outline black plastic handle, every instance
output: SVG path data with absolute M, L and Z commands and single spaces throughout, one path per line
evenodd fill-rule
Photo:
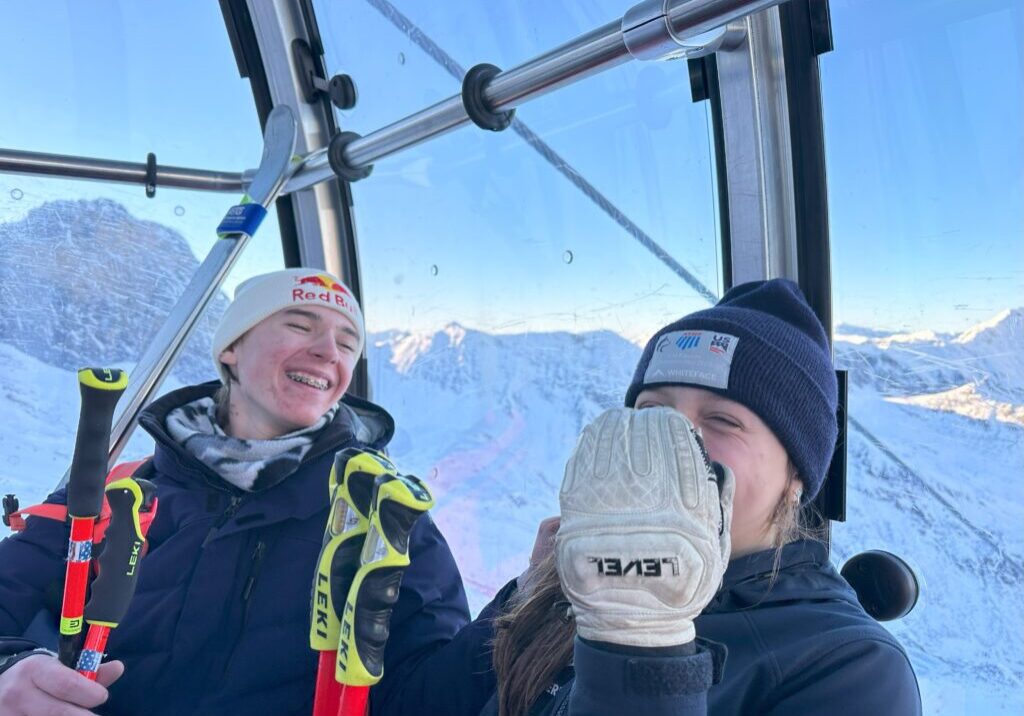
M 81 405 L 77 436 L 69 477 L 67 495 L 69 516 L 78 518 L 98 516 L 102 506 L 104 483 L 107 474 L 112 418 L 116 403 L 127 386 L 127 373 L 117 369 L 101 369 L 85 368 L 78 371 L 81 396 Z
M 99 574 L 92 586 L 92 593 L 84 612 L 86 622 L 115 628 L 124 617 L 134 593 L 145 539 L 140 525 L 139 514 L 147 504 L 151 504 L 156 491 L 155 485 L 145 479 L 124 478 L 109 484 L 106 489 L 107 501 L 111 509 L 111 520 L 105 534 L 102 553 L 99 558 Z

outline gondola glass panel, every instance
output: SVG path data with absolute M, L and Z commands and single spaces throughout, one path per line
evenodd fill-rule
M 352 186 L 369 331 L 369 365 L 374 398 L 394 414 L 399 429 L 392 450 L 399 465 L 426 478 L 439 497 L 435 513 L 464 575 L 474 611 L 525 566 L 539 519 L 558 512 L 557 492 L 566 460 L 581 427 L 603 409 L 620 404 L 643 343 L 661 324 L 707 304 L 720 291 L 717 217 L 706 103 L 693 104 L 685 61 L 656 64 L 630 63 L 532 101 L 517 110 L 518 124 L 499 134 L 469 126 L 378 163 L 370 177 Z M 621 2 L 555 4 L 536 2 L 433 4 L 361 0 L 348 3 L 314 2 L 330 71 L 351 73 L 360 89 L 359 105 L 339 117 L 342 127 L 365 134 L 459 92 L 462 72 L 481 61 L 509 69 L 616 18 L 625 10 Z M 655 243 L 679 265 L 671 268 L 651 252 Z
M 834 552 L 840 560 L 862 549 L 882 548 L 907 558 L 923 579 L 921 600 L 914 612 L 889 626 L 907 648 L 921 681 L 926 714 L 1024 713 L 1024 612 L 1019 608 L 1024 562 L 1024 269 L 1022 74 L 1024 11 L 1019 2 L 831 0 L 835 51 L 821 58 L 833 262 L 837 363 L 850 372 L 850 407 L 848 520 L 834 529 Z
M 132 367 L 216 239 L 215 228 L 238 195 L 158 188 L 155 197 L 147 200 L 143 186 L 0 173 L 0 386 L 0 456 L 0 493 L 17 493 L 23 506 L 41 500 L 57 484 L 70 462 L 78 414 L 77 368 L 89 365 Z M 46 1 L 7 6 L 0 28 L 0 144 L 1 148 L 140 162 L 152 151 L 160 164 L 236 172 L 259 165 L 263 142 L 248 82 L 239 78 L 217 3 L 161 4 L 125 2 L 83 3 Z M 215 374 L 208 355 L 212 327 L 227 299 L 219 296 L 164 387 L 212 379 Z M 230 289 L 246 276 L 283 266 L 276 215 L 273 210 L 228 280 Z M 152 443 L 138 430 L 125 457 L 149 454 Z

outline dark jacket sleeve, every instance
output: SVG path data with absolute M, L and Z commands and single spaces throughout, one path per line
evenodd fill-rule
M 627 649 L 611 651 L 610 646 L 588 642 L 577 637 L 574 647 L 575 680 L 569 702 L 569 716 L 621 716 L 625 714 L 642 714 L 646 716 L 705 716 L 707 712 L 707 692 L 720 674 L 721 663 L 706 645 L 692 645 L 690 655 L 656 655 L 653 650 Z
M 373 716 L 421 716 L 425 714 L 444 714 L 448 716 L 476 716 L 496 687 L 491 664 L 492 620 L 515 585 L 509 585 L 470 623 L 468 606 L 460 575 L 448 546 L 432 521 L 422 519 L 414 531 L 410 565 L 403 578 L 400 598 L 393 615 L 385 655 L 385 673 L 382 681 L 370 691 Z
M 67 550 L 69 529 L 64 523 L 40 517 L 29 517 L 24 531 L 7 537 L 0 542 L 0 637 L 20 637 L 37 614 L 47 603 L 47 598 L 60 591 L 64 575 L 64 560 Z M 63 491 L 49 497 L 48 502 L 64 503 Z
M 777 691 L 781 696 L 767 713 L 773 716 L 820 713 L 826 706 L 830 716 L 853 716 L 861 714 L 876 716 L 918 716 L 923 712 L 917 681 L 908 658 L 898 646 L 878 639 L 866 638 L 844 643 L 824 656 L 819 655 L 814 661 L 804 664 L 782 683 Z

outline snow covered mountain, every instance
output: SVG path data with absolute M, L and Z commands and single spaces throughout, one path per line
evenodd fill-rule
M 523 569 L 540 519 L 558 512 L 557 494 L 565 461 L 583 425 L 607 407 L 620 404 L 640 349 L 614 333 L 489 335 L 453 324 L 429 337 L 395 331 L 371 336 L 368 352 L 375 400 L 392 412 L 399 428 L 392 450 L 399 465 L 424 477 L 440 497 L 434 516 L 442 526 L 466 578 L 475 612 L 494 592 Z
M 849 489 L 847 523 L 834 526 L 833 545 L 837 563 L 864 549 L 887 549 L 909 560 L 922 580 L 922 598 L 914 613 L 889 627 L 905 642 L 920 673 L 930 713 L 961 713 L 959 706 L 986 704 L 984 713 L 1000 713 L 1005 703 L 1020 704 L 1024 673 L 1024 648 L 1006 634 L 1024 634 L 1018 590 L 1024 579 L 1024 422 L 1024 367 L 1020 358 L 1022 310 L 1008 311 L 958 336 L 843 335 L 836 343 L 837 364 L 850 370 Z M 523 569 L 538 520 L 557 511 L 557 486 L 580 427 L 606 407 L 619 404 L 640 350 L 614 334 L 533 334 L 494 337 L 454 325 L 429 337 L 393 332 L 373 338 L 370 357 L 377 399 L 394 413 L 401 432 L 394 451 L 398 463 L 425 476 L 440 496 L 436 515 L 466 575 L 475 609 L 510 577 Z
M 76 369 L 85 365 L 109 365 L 121 362 L 134 363 L 182 293 L 199 263 L 180 234 L 159 224 L 135 219 L 115 200 L 50 201 L 31 210 L 23 219 L 0 225 L 0 340 L 51 366 Z M 186 382 L 214 377 L 207 358 L 214 323 L 227 305 L 226 297 L 218 295 L 201 321 L 197 334 L 174 370 L 177 377 Z
M 834 526 L 834 555 L 840 561 L 863 549 L 884 548 L 902 556 L 913 565 L 922 583 L 922 598 L 912 614 L 889 626 L 907 646 L 933 708 L 944 713 L 1017 713 L 1024 704 L 1024 619 L 1018 590 L 1024 582 L 1024 383 L 1024 310 L 1008 310 L 958 335 L 927 332 L 888 335 L 839 327 L 835 345 L 837 366 L 848 369 L 850 379 L 848 509 L 847 522 Z
M 949 412 L 958 412 L 954 405 L 968 406 L 977 401 L 990 399 L 995 405 L 1024 404 L 1024 308 L 1004 310 L 993 317 L 959 334 L 937 334 L 931 331 L 902 334 L 880 335 L 874 331 L 840 325 L 836 331 L 837 364 L 849 369 L 855 385 L 892 397 L 939 395 L 971 385 L 971 391 L 963 391 L 942 401 Z
M 838 365 L 850 371 L 848 520 L 833 529 L 833 553 L 838 563 L 862 549 L 888 549 L 910 561 L 922 581 L 922 600 L 909 616 L 889 626 L 905 644 L 920 676 L 928 714 L 1019 713 L 1024 705 L 1024 614 L 1019 593 L 1024 577 L 1024 309 L 1008 310 L 961 334 L 889 334 L 879 330 L 839 327 L 835 348 Z M 391 451 L 399 466 L 428 480 L 438 499 L 434 513 L 463 571 L 474 610 L 525 567 L 538 521 L 558 511 L 557 492 L 564 464 L 582 426 L 605 408 L 619 404 L 641 349 L 613 332 L 492 335 L 454 324 L 427 335 L 391 330 L 370 335 L 367 347 L 375 400 L 394 413 L 398 429 Z M 24 505 L 42 498 L 69 462 L 78 410 L 73 368 L 86 363 L 130 363 L 189 278 L 197 263 L 177 236 L 158 225 L 136 221 L 113 202 L 67 202 L 38 208 L 17 224 L 0 225 L 0 360 L 6 369 L 0 373 L 0 492 L 18 492 Z M 207 319 L 175 375 L 187 383 L 212 376 L 207 357 L 211 322 Z M 129 447 L 129 455 L 144 455 L 150 448 L 140 434 Z M 52 246 L 53 260 L 41 263 L 33 253 L 39 245 Z

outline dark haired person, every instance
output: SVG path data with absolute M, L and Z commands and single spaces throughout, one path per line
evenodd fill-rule
M 499 691 L 482 713 L 503 716 L 675 716 L 734 714 L 911 716 L 922 711 L 913 667 L 896 639 L 864 612 L 851 588 L 828 562 L 827 549 L 801 526 L 801 509 L 819 492 L 835 446 L 837 387 L 826 333 L 795 283 L 779 279 L 737 285 L 716 306 L 689 315 L 659 330 L 647 344 L 626 395 L 626 408 L 606 413 L 586 429 L 569 464 L 561 492 L 562 518 L 555 552 L 531 571 L 528 589 L 519 590 L 497 627 L 494 658 Z M 704 465 L 698 431 L 714 466 Z

